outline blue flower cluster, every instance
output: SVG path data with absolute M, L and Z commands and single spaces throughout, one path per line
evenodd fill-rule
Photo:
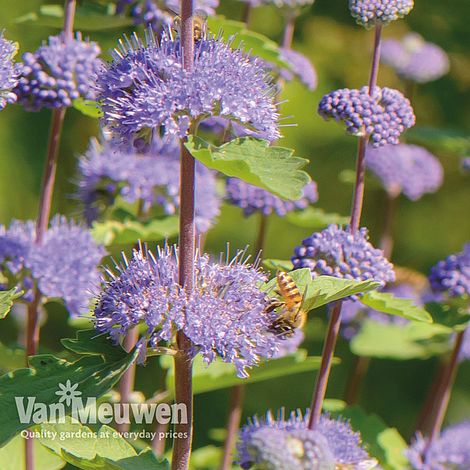
M 462 252 L 448 256 L 445 260 L 439 262 L 431 269 L 429 277 L 430 283 L 433 290 L 439 292 L 446 292 L 450 297 L 470 296 L 470 243 L 467 243 L 464 247 Z
M 17 99 L 16 94 L 11 91 L 17 85 L 19 76 L 21 72 L 21 65 L 12 61 L 17 52 L 18 48 L 17 44 L 10 41 L 5 38 L 2 31 L 0 34 L 0 110 L 4 109 L 7 104 L 15 103 Z
M 37 284 L 42 295 L 47 298 L 59 298 L 63 300 L 70 314 L 77 315 L 88 312 L 91 295 L 91 291 L 100 283 L 101 277 L 97 267 L 106 253 L 102 247 L 96 245 L 88 231 L 79 225 L 57 216 L 52 220 L 51 225 L 40 244 L 35 243 L 35 224 L 31 221 L 25 222 L 13 221 L 9 228 L 0 225 L 0 262 L 5 274 L 11 273 L 15 283 L 20 281 L 25 292 L 24 301 L 31 301 L 33 283 Z
M 234 121 L 272 141 L 279 137 L 277 109 L 275 103 L 275 92 L 261 61 L 255 58 L 250 58 L 238 49 L 232 50 L 229 45 L 215 39 L 202 39 L 195 44 L 194 68 L 190 71 L 183 70 L 180 42 L 164 37 L 158 45 L 153 38 L 149 38 L 146 47 L 135 35 L 131 41 L 124 41 L 120 50 L 114 52 L 114 61 L 103 71 L 98 80 L 105 124 L 121 139 L 132 142 L 149 130 L 158 130 L 169 135 L 185 136 L 191 125 L 213 116 L 220 116 Z
M 291 69 L 282 69 L 280 74 L 281 78 L 287 81 L 291 81 L 295 75 L 308 89 L 312 91 L 316 89 L 318 82 L 316 71 L 309 59 L 299 52 L 288 48 L 281 48 L 281 58 L 288 63 Z
M 373 148 L 369 147 L 366 152 L 366 165 L 380 180 L 387 192 L 392 196 L 396 196 L 402 193 L 411 200 L 415 201 L 421 198 L 425 193 L 433 193 L 437 191 L 443 183 L 444 171 L 442 166 L 438 159 L 426 149 L 415 145 L 400 144 L 392 146 L 386 146 L 379 148 Z
M 268 465 L 261 467 L 271 470 L 300 468 L 320 470 L 333 470 L 336 465 L 350 465 L 361 469 L 359 465 L 374 461 L 363 447 L 360 434 L 353 431 L 349 423 L 341 418 L 333 419 L 326 415 L 322 416 L 315 431 L 308 430 L 308 412 L 303 416 L 301 412 L 293 413 L 286 419 L 282 410 L 276 418 L 270 412 L 262 419 L 255 417 L 241 429 L 237 448 L 238 452 L 238 462 L 243 469 L 248 469 L 255 465 Z M 288 446 L 277 447 L 282 442 Z M 288 466 L 294 462 L 299 466 L 294 465 Z
M 398 91 L 393 89 L 376 87 L 372 96 L 369 95 L 369 90 L 367 86 L 360 89 L 340 89 L 329 93 L 323 97 L 319 104 L 318 112 L 325 119 L 332 118 L 345 124 L 347 132 L 352 135 L 359 136 L 369 135 L 372 147 L 378 147 L 390 144 L 398 144 L 400 135 L 415 124 L 415 117 L 410 102 Z
M 92 138 L 88 151 L 79 159 L 78 195 L 84 206 L 86 219 L 89 224 L 99 217 L 101 210 L 112 204 L 118 195 L 130 203 L 142 201 L 142 211 L 145 213 L 153 207 L 160 207 L 166 215 L 175 214 L 179 208 L 179 192 L 180 184 L 179 173 L 180 165 L 178 144 L 173 140 L 166 142 L 154 139 L 150 148 L 144 153 L 139 153 L 132 149 L 115 146 L 112 142 L 99 143 Z M 205 232 L 210 229 L 220 212 L 221 200 L 217 194 L 215 173 L 198 162 L 196 166 L 195 221 L 198 232 Z
M 440 437 L 432 443 L 425 456 L 423 455 L 426 449 L 428 440 L 421 435 L 419 433 L 410 447 L 407 451 L 407 456 L 414 470 L 442 470 L 446 469 L 465 470 L 470 468 L 470 421 L 465 421 L 450 426 L 443 431 Z
M 96 97 L 92 84 L 92 79 L 100 69 L 102 63 L 98 58 L 101 51 L 97 43 L 82 40 L 81 34 L 77 33 L 76 38 L 72 39 L 65 38 L 63 34 L 49 37 L 48 43 L 41 45 L 35 53 L 24 53 L 22 74 L 15 92 L 18 97 L 18 101 L 28 110 L 37 111 L 43 108 L 49 108 L 70 107 L 76 98 L 92 99 Z
M 268 332 L 276 313 L 266 314 L 268 300 L 259 287 L 268 279 L 255 267 L 244 263 L 240 254 L 227 264 L 212 263 L 206 255 L 197 256 L 194 263 L 195 273 L 195 286 L 189 293 L 178 285 L 178 257 L 177 248 L 158 249 L 156 256 L 144 251 L 134 251 L 132 259 L 117 267 L 117 272 L 102 287 L 94 313 L 96 328 L 101 332 L 109 334 L 115 341 L 126 335 L 129 329 L 143 322 L 148 328 L 147 338 L 151 347 L 155 347 L 160 341 L 171 341 L 177 329 L 183 331 L 193 344 L 195 354 L 199 352 L 208 364 L 219 357 L 224 361 L 234 364 L 239 377 L 248 377 L 246 369 L 258 364 L 261 358 L 271 358 L 277 353 L 282 340 Z
M 256 212 L 259 212 L 266 216 L 275 213 L 279 216 L 284 216 L 288 213 L 300 209 L 305 209 L 311 203 L 317 202 L 318 196 L 317 185 L 313 181 L 304 187 L 303 197 L 296 201 L 290 201 L 282 199 L 265 190 L 249 184 L 237 178 L 228 178 L 226 185 L 227 197 L 230 203 L 242 208 L 245 216 L 249 216 Z
M 385 258 L 382 251 L 373 247 L 368 240 L 368 232 L 366 228 L 362 228 L 353 234 L 335 225 L 332 225 L 320 232 L 314 233 L 303 241 L 301 246 L 295 248 L 295 253 L 292 260 L 295 269 L 304 268 L 310 268 L 313 278 L 323 275 L 327 275 L 347 279 L 352 279 L 361 281 L 370 279 L 380 283 L 384 287 L 386 283 L 395 281 L 395 275 L 392 264 Z
M 414 6 L 414 0 L 349 0 L 349 6 L 351 14 L 358 24 L 368 28 L 375 26 L 377 24 L 381 24 L 386 25 L 407 15 L 408 15 Z

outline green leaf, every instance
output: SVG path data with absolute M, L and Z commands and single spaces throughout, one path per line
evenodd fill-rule
M 169 465 L 167 461 L 159 461 L 148 447 L 138 454 L 134 448 L 114 429 L 105 425 L 94 431 L 83 425 L 68 420 L 65 424 L 44 424 L 40 426 L 45 436 L 39 439 L 42 445 L 76 467 L 86 470 L 169 470 Z M 72 437 L 79 433 L 81 437 L 79 439 Z
M 96 101 L 89 100 L 85 100 L 81 98 L 77 98 L 72 102 L 73 107 L 79 111 L 83 114 L 89 117 L 95 118 L 97 119 L 102 117 L 103 113 L 99 105 Z
M 284 68 L 290 68 L 288 64 L 280 58 L 280 50 L 278 44 L 262 34 L 248 30 L 245 23 L 226 19 L 222 16 L 211 16 L 208 20 L 208 24 L 210 31 L 217 35 L 220 34 L 225 41 L 233 40 L 232 47 L 238 47 L 253 56 L 257 56 L 267 61 L 278 65 Z
M 190 136 L 185 145 L 191 154 L 208 167 L 221 172 L 228 176 L 236 177 L 270 192 L 284 199 L 293 200 L 302 198 L 304 186 L 311 180 L 308 174 L 300 169 L 307 164 L 308 160 L 293 156 L 294 150 L 281 147 L 270 146 L 267 141 L 251 138 L 243 138 L 235 139 L 219 147 L 214 147 L 198 137 Z
M 146 223 L 129 220 L 121 222 L 110 220 L 103 222 L 95 222 L 91 230 L 92 235 L 96 242 L 106 246 L 115 245 L 132 244 L 138 241 L 156 241 L 170 238 L 178 234 L 179 224 L 177 216 L 169 216 L 163 219 L 156 219 Z
M 203 470 L 216 469 L 220 464 L 222 456 L 223 450 L 222 448 L 212 445 L 208 445 L 194 450 L 191 456 L 191 465 L 193 470 Z
M 0 448 L 0 466 L 1 470 L 25 470 L 25 454 L 24 450 L 25 446 L 25 440 L 20 436 L 16 436 L 6 445 Z M 65 466 L 65 462 L 60 458 L 56 456 L 42 446 L 39 441 L 34 440 L 34 470 L 59 470 Z
M 464 330 L 468 327 L 470 320 L 470 314 L 468 311 L 468 306 L 463 304 L 453 303 L 447 304 L 445 303 L 431 302 L 426 305 L 426 309 L 430 314 L 435 325 L 439 327 L 442 327 L 443 331 L 452 332 L 459 332 Z
M 376 415 L 368 414 L 359 407 L 355 406 L 340 411 L 337 415 L 349 420 L 353 429 L 360 432 L 363 440 L 371 456 L 377 459 L 385 470 L 403 470 L 407 468 L 408 462 L 403 452 L 408 448 L 405 440 L 395 428 L 388 427 L 384 421 Z
M 322 276 L 312 279 L 310 270 L 307 268 L 302 268 L 290 272 L 290 274 L 303 295 L 303 307 L 307 312 L 314 309 L 349 296 L 367 292 L 378 288 L 380 284 L 369 280 L 363 281 L 347 280 L 329 276 Z M 277 281 L 275 277 L 262 288 L 269 294 L 273 292 L 277 285 Z
M 468 132 L 450 129 L 442 129 L 430 127 L 414 127 L 407 132 L 407 137 L 410 141 L 425 145 L 441 152 L 455 154 L 458 156 L 466 155 L 470 150 L 470 136 Z
M 358 356 L 385 358 L 397 360 L 424 359 L 447 352 L 450 349 L 448 335 L 440 336 L 436 336 L 436 326 L 432 324 L 420 323 L 411 323 L 408 325 L 399 325 L 394 323 L 384 324 L 366 318 L 363 322 L 359 333 L 351 340 L 350 345 L 351 351 Z
M 24 349 L 20 348 L 14 348 L 8 347 L 0 343 L 0 370 L 8 371 L 23 367 L 25 362 L 25 353 Z
M 334 213 L 327 213 L 322 209 L 309 206 L 305 209 L 288 213 L 285 218 L 289 222 L 294 225 L 304 228 L 314 229 L 315 230 L 324 228 L 331 224 L 344 225 L 349 224 L 349 217 L 344 216 Z
M 58 398 L 56 394 L 59 383 L 65 383 L 68 379 L 74 384 L 78 384 L 78 388 L 84 401 L 89 397 L 100 397 L 113 387 L 128 368 L 136 359 L 139 353 L 137 348 L 130 354 L 117 347 L 111 350 L 103 345 L 103 338 L 98 336 L 96 348 L 90 345 L 87 354 L 96 354 L 85 356 L 74 362 L 70 362 L 51 355 L 41 355 L 30 357 L 30 369 L 19 369 L 0 377 L 0 446 L 7 442 L 17 433 L 29 427 L 31 423 L 20 423 L 15 397 L 34 397 L 37 403 L 51 404 L 56 403 Z M 83 345 L 90 342 L 89 336 L 83 337 L 79 336 L 75 344 L 75 350 L 85 349 Z M 66 407 L 66 411 L 70 412 L 70 408 Z
M 306 350 L 298 350 L 294 354 L 264 362 L 259 366 L 249 370 L 250 377 L 246 379 L 241 379 L 237 377 L 235 367 L 231 364 L 218 360 L 207 366 L 199 355 L 194 359 L 193 374 L 193 392 L 196 394 L 209 392 L 215 390 L 219 390 L 241 384 L 248 384 L 268 380 L 293 374 L 315 370 L 320 367 L 321 357 L 309 357 Z M 168 369 L 167 380 L 167 386 L 168 390 L 173 390 L 174 374 L 173 361 L 163 360 L 162 365 Z M 334 363 L 338 363 L 337 358 Z
M 74 23 L 75 29 L 82 31 L 101 31 L 111 29 L 121 29 L 125 27 L 133 25 L 133 19 L 122 16 L 107 14 L 108 10 L 105 6 L 96 6 L 88 5 L 77 8 Z M 55 28 L 59 29 L 63 29 L 63 7 L 60 5 L 42 5 L 37 12 L 31 12 L 15 19 L 14 23 L 25 25 L 30 25 Z
M 415 305 L 411 299 L 406 299 L 397 297 L 390 293 L 374 291 L 375 292 L 370 292 L 359 298 L 359 301 L 365 305 L 375 310 L 385 313 L 402 317 L 412 321 L 417 321 L 429 323 L 432 323 L 433 320 L 430 314 L 423 308 Z
M 262 261 L 262 263 L 266 268 L 270 270 L 281 271 L 290 271 L 293 269 L 293 265 L 291 261 L 290 260 L 268 259 L 267 259 Z
M 4 319 L 10 311 L 13 305 L 14 301 L 22 296 L 24 292 L 23 291 L 19 291 L 15 288 L 5 291 L 0 291 L 0 319 Z

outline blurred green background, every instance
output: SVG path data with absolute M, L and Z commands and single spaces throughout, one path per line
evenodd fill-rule
M 297 154 L 311 159 L 310 173 L 318 184 L 320 197 L 319 207 L 343 214 L 348 214 L 352 187 L 337 180 L 339 171 L 354 168 L 356 139 L 345 135 L 340 125 L 325 122 L 316 114 L 316 106 L 324 93 L 340 87 L 359 87 L 366 84 L 369 70 L 372 34 L 355 24 L 348 12 L 347 0 L 317 0 L 313 7 L 298 19 L 293 47 L 310 57 L 318 72 L 319 88 L 310 93 L 297 83 L 287 84 L 284 93 L 287 102 L 282 109 L 284 116 L 292 116 L 284 122 L 297 126 L 284 128 L 281 145 L 295 148 Z M 418 31 L 427 40 L 441 45 L 450 54 L 451 72 L 445 78 L 417 88 L 413 99 L 418 125 L 457 129 L 470 133 L 470 78 L 469 33 L 470 4 L 469 0 L 417 0 L 415 8 L 408 18 L 385 28 L 384 37 L 400 37 L 410 30 Z M 437 154 L 445 168 L 445 184 L 439 191 L 415 203 L 401 197 L 396 225 L 396 244 L 393 261 L 426 272 L 436 261 L 460 249 L 470 237 L 470 176 L 461 172 L 459 159 L 455 154 Z M 26 113 L 20 107 L 9 105 L 0 115 L 0 223 L 8 224 L 12 218 L 35 218 L 51 112 Z M 391 425 L 398 427 L 405 437 L 409 437 L 425 394 L 436 370 L 437 358 L 432 360 L 399 362 L 374 360 L 364 385 L 361 401 L 366 410 L 379 414 Z M 78 217 L 79 212 L 74 200 L 76 157 L 86 149 L 89 137 L 98 134 L 97 122 L 71 109 L 66 116 L 53 210 Z M 288 409 L 308 407 L 315 377 L 311 374 L 299 374 L 288 378 L 248 386 L 245 416 L 284 406 Z M 20 42 L 20 53 L 33 50 L 55 29 L 14 24 L 11 20 L 38 8 L 43 3 L 38 0 L 4 1 L 0 2 L 0 27 L 6 29 L 7 38 Z M 208 234 L 207 249 L 218 253 L 229 240 L 233 249 L 254 242 L 256 218 L 243 219 L 239 209 L 224 207 L 218 226 Z M 196 447 L 209 443 L 209 429 L 223 427 L 228 399 L 228 391 L 199 395 L 195 405 Z M 293 247 L 310 233 L 275 217 L 271 219 L 265 257 L 289 258 Z M 448 416 L 450 422 L 470 417 L 470 364 L 464 363 L 460 369 Z M 384 192 L 377 190 L 366 190 L 363 224 L 370 228 L 372 241 L 377 243 L 383 226 Z M 48 308 L 50 315 L 43 334 L 46 346 L 59 349 L 59 338 L 73 334 L 61 307 L 52 303 Z M 328 396 L 340 399 L 353 359 L 346 342 L 340 341 L 337 354 L 344 361 L 333 370 Z M 267 7 L 254 11 L 253 28 L 276 40 L 282 36 L 282 19 L 276 9 Z M 325 315 L 321 311 L 309 324 L 306 345 L 312 354 L 320 354 Z M 149 393 L 161 382 L 158 368 L 153 364 L 139 370 L 139 385 Z M 114 45 L 122 31 L 112 30 L 88 35 L 107 51 Z M 403 83 L 384 65 L 379 74 L 379 85 L 403 89 Z M 243 5 L 239 2 L 223 0 L 219 12 L 231 18 L 240 18 Z M 16 333 L 12 319 L 1 322 L 0 337 L 1 341 L 13 341 Z

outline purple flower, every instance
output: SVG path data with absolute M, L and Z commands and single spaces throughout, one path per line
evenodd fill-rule
M 214 15 L 216 10 L 219 5 L 219 0 L 194 0 L 194 9 L 204 12 L 207 15 Z M 180 0 L 165 0 L 165 4 L 166 8 L 176 13 L 180 14 Z
M 360 281 L 371 280 L 380 283 L 383 287 L 386 283 L 394 281 L 395 277 L 393 266 L 384 256 L 382 251 L 373 247 L 368 240 L 368 232 L 365 227 L 352 234 L 347 230 L 340 228 L 336 225 L 331 225 L 320 232 L 314 233 L 303 241 L 301 246 L 296 248 L 292 260 L 295 269 L 310 268 L 313 278 L 324 275 L 347 279 L 352 279 Z
M 266 468 L 276 470 L 283 468 L 289 469 L 302 468 L 325 470 L 334 469 L 337 464 L 350 465 L 358 465 L 366 461 L 373 461 L 363 447 L 360 434 L 353 431 L 349 423 L 341 418 L 335 419 L 331 418 L 327 415 L 323 415 L 315 431 L 309 431 L 308 426 L 308 413 L 304 416 L 298 411 L 285 418 L 282 409 L 276 419 L 271 412 L 267 413 L 265 418 L 254 417 L 241 430 L 239 434 L 239 442 L 237 446 L 239 463 L 242 468 L 249 469 L 255 464 L 271 464 Z M 310 450 L 310 454 L 313 458 L 309 463 L 314 466 L 308 467 L 308 461 L 301 461 L 300 457 L 308 452 L 302 453 L 303 448 Z M 289 452 L 282 453 L 283 447 L 275 449 L 281 440 L 292 444 L 289 448 Z M 288 466 L 297 458 L 303 466 Z M 274 462 L 284 465 L 279 467 L 275 466 Z
M 179 170 L 180 166 L 179 155 L 179 147 L 174 140 L 163 142 L 159 140 L 154 142 L 150 149 L 140 153 L 133 149 L 118 147 L 106 141 L 101 144 L 92 138 L 88 151 L 79 159 L 79 188 L 78 195 L 84 206 L 88 224 L 98 218 L 102 210 L 112 204 L 117 196 L 130 203 L 141 201 L 144 214 L 153 207 L 161 208 L 166 215 L 175 214 L 179 209 Z M 198 232 L 207 232 L 220 212 L 221 201 L 217 194 L 215 173 L 198 162 L 196 168 L 196 204 L 195 221 Z
M 445 260 L 438 262 L 435 266 L 431 268 L 429 279 L 432 289 L 437 292 L 445 292 L 451 297 L 470 296 L 470 243 L 467 243 L 464 247 L 462 252 L 448 256 Z
M 88 311 L 91 298 L 91 290 L 99 284 L 101 277 L 97 267 L 105 254 L 105 250 L 101 247 L 96 245 L 88 231 L 79 225 L 57 216 L 52 220 L 51 225 L 40 244 L 35 243 L 35 224 L 31 221 L 25 222 L 13 221 L 9 228 L 0 227 L 0 262 L 27 291 L 24 300 L 30 301 L 32 282 L 36 282 L 41 294 L 47 298 L 59 298 L 63 300 L 68 311 L 74 316 Z
M 117 274 L 111 276 L 109 281 L 103 285 L 94 314 L 96 328 L 117 340 L 137 324 L 145 323 L 148 329 L 147 338 L 152 347 L 163 341 L 171 341 L 176 331 L 181 329 L 194 345 L 194 353 L 199 352 L 208 364 L 219 357 L 225 362 L 234 364 L 239 377 L 248 377 L 246 369 L 258 364 L 262 358 L 271 358 L 277 353 L 282 340 L 268 332 L 276 314 L 266 314 L 268 300 L 259 287 L 267 279 L 257 268 L 242 261 L 242 253 L 238 255 L 228 264 L 210 262 L 207 255 L 197 256 L 195 260 L 195 287 L 188 293 L 178 285 L 178 260 L 177 249 L 158 249 L 156 257 L 144 251 L 134 251 L 133 258 L 128 262 L 124 257 L 124 264 L 117 267 Z
M 63 35 L 49 37 L 49 41 L 41 46 L 35 53 L 24 53 L 22 74 L 15 92 L 18 96 L 18 100 L 27 110 L 38 111 L 44 107 L 48 108 L 69 107 L 76 98 L 95 99 L 96 95 L 92 85 L 93 78 L 100 68 L 101 62 L 98 58 L 100 49 L 96 42 L 83 41 L 79 32 L 74 39 L 65 39 Z
M 21 72 L 21 64 L 15 63 L 14 64 L 13 59 L 17 52 L 18 48 L 17 44 L 5 39 L 3 32 L 0 32 L 0 110 L 4 109 L 7 104 L 15 103 L 17 99 L 16 94 L 11 91 L 17 85 L 19 76 Z
M 391 22 L 402 18 L 410 13 L 414 6 L 414 0 L 349 0 L 349 6 L 351 14 L 358 24 L 368 28 L 375 26 L 377 24 L 387 25 Z
M 462 169 L 466 172 L 470 172 L 470 157 L 464 157 L 462 160 L 461 165 L 462 163 Z
M 196 43 L 194 68 L 191 72 L 183 69 L 179 40 L 172 41 L 164 35 L 160 45 L 151 37 L 146 47 L 136 36 L 122 43 L 120 49 L 114 52 L 114 60 L 100 75 L 98 81 L 104 114 L 104 122 L 121 140 L 134 141 L 150 131 L 159 131 L 170 135 L 185 136 L 191 125 L 213 116 L 220 116 L 234 121 L 253 131 L 259 132 L 270 141 L 279 138 L 278 117 L 273 88 L 261 62 L 255 58 L 250 58 L 238 49 L 232 50 L 229 45 L 215 39 L 202 39 Z
M 398 144 L 400 135 L 415 124 L 415 117 L 409 101 L 398 91 L 393 89 L 376 87 L 373 97 L 369 95 L 368 87 L 363 87 L 359 90 L 355 89 L 342 89 L 331 92 L 323 97 L 319 104 L 318 113 L 325 119 L 332 118 L 345 124 L 348 133 L 355 136 L 370 135 L 372 147 L 378 147 L 390 144 Z
M 400 41 L 392 39 L 384 41 L 382 47 L 381 58 L 384 63 L 392 67 L 398 75 L 405 79 L 420 83 L 426 83 L 437 79 L 449 72 L 449 60 L 445 51 L 435 44 L 425 42 L 423 38 L 417 33 L 409 33 Z
M 315 69 L 308 58 L 301 53 L 288 48 L 281 48 L 281 58 L 288 63 L 292 70 L 286 69 L 281 69 L 281 77 L 285 80 L 289 81 L 292 80 L 294 75 L 298 77 L 303 84 L 310 90 L 312 91 L 316 89 L 318 83 L 317 74 Z
M 309 204 L 318 201 L 317 185 L 313 181 L 304 187 L 304 193 L 302 198 L 296 201 L 288 201 L 280 198 L 265 190 L 249 184 L 237 178 L 228 178 L 226 186 L 227 196 L 230 203 L 242 208 L 245 216 L 249 216 L 256 212 L 260 212 L 265 216 L 275 213 L 279 216 L 284 216 L 288 213 L 300 209 L 305 209 Z
M 448 469 L 465 470 L 470 468 L 470 421 L 466 421 L 450 426 L 443 431 L 440 437 L 433 442 L 428 451 L 426 456 L 423 455 L 427 446 L 427 439 L 420 434 L 417 434 L 413 443 L 407 451 L 407 456 L 414 470 L 444 470 Z
M 468 327 L 465 332 L 461 351 L 460 360 L 470 360 L 470 327 Z
M 366 162 L 367 166 L 381 181 L 387 192 L 393 197 L 403 193 L 410 199 L 414 201 L 420 199 L 424 194 L 436 192 L 442 186 L 444 173 L 442 166 L 437 158 L 424 148 L 416 145 L 399 144 L 392 146 L 386 146 L 376 149 L 369 147 L 366 153 Z

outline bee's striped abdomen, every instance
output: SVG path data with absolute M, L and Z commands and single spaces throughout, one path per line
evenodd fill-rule
M 303 300 L 302 295 L 299 290 L 295 282 L 290 275 L 285 272 L 278 272 L 277 277 L 277 281 L 280 293 L 283 298 L 288 309 L 293 309 L 300 308 Z

